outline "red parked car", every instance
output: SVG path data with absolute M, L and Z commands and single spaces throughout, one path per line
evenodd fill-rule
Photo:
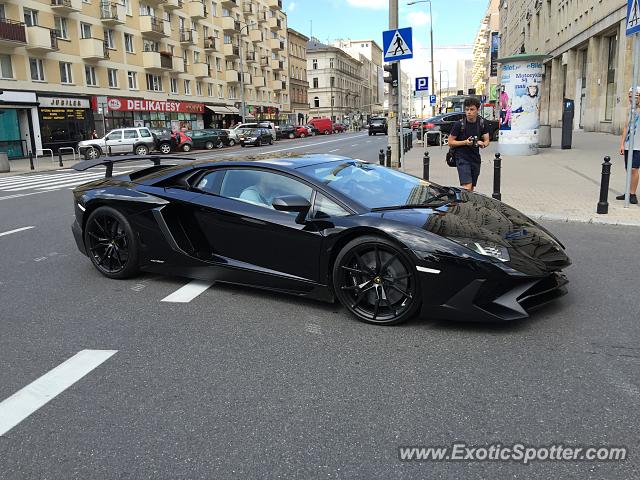
M 311 120 L 310 119 L 309 124 L 317 129 L 319 134 L 323 134 L 327 135 L 333 133 L 333 122 L 328 118 L 315 118 Z
M 333 125 L 333 129 L 334 133 L 338 133 L 345 132 L 347 129 L 345 125 L 341 123 L 334 123 Z

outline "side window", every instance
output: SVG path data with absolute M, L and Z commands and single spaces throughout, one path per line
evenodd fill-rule
M 122 130 L 118 130 L 112 132 L 107 135 L 106 140 L 110 141 L 111 140 L 121 140 L 122 138 Z
M 220 188 L 224 175 L 224 171 L 220 170 L 214 170 L 206 173 L 196 180 L 194 187 L 204 192 L 211 194 L 219 194 Z
M 312 217 L 314 219 L 320 219 L 334 217 L 341 217 L 351 215 L 349 212 L 322 194 L 318 192 L 315 199 Z
M 138 134 L 136 130 L 124 130 L 124 138 L 127 139 L 136 139 L 138 138 Z
M 148 129 L 140 129 L 140 136 L 144 138 L 147 138 L 152 136 Z
M 301 182 L 286 176 L 266 171 L 246 169 L 238 169 L 236 170 L 228 170 L 222 182 L 220 193 L 221 196 L 227 197 L 268 208 L 273 209 L 272 205 L 273 199 L 280 196 L 291 195 L 299 195 L 311 202 L 312 188 Z

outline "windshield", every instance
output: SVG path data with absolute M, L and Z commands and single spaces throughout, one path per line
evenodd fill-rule
M 243 135 L 257 135 L 258 133 L 259 132 L 255 129 L 249 128 L 242 128 L 239 133 Z
M 337 161 L 303 167 L 298 170 L 322 182 L 329 187 L 342 193 L 370 209 L 409 205 L 419 205 L 429 198 L 442 192 L 437 186 L 416 177 L 394 170 L 353 160 L 354 161 Z

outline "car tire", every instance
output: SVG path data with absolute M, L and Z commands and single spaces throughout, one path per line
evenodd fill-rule
M 243 149 L 245 146 L 245 144 L 241 142 L 240 145 Z
M 299 136 L 299 138 L 304 138 L 307 136 L 303 133 L 302 132 Z
M 236 141 L 233 139 L 229 139 L 229 146 L 234 146 L 236 145 Z
M 101 155 L 101 150 L 97 148 L 92 146 L 87 148 L 84 155 L 86 161 L 87 160 L 91 160 L 99 158 Z
M 136 275 L 139 270 L 139 248 L 133 231 L 127 219 L 120 211 L 108 206 L 102 206 L 91 212 L 87 220 L 84 230 L 84 241 L 87 253 L 95 268 L 106 277 L 114 279 L 124 279 Z
M 211 141 L 207 141 L 205 144 L 205 148 L 208 150 L 212 150 L 214 147 L 215 146 L 213 142 Z
M 171 152 L 172 148 L 170 143 L 166 142 L 162 142 L 159 146 L 158 149 L 161 153 L 166 154 L 172 153 Z
M 496 129 L 494 132 L 492 141 L 499 141 L 499 129 Z
M 189 144 L 187 143 L 183 145 L 182 146 L 181 148 L 183 152 L 190 152 L 192 148 L 193 147 Z
M 395 325 L 406 321 L 415 315 L 421 304 L 421 294 L 418 275 L 414 262 L 401 247 L 382 237 L 367 235 L 355 239 L 346 244 L 338 254 L 332 268 L 332 281 L 335 294 L 341 303 L 360 321 L 381 325 Z
M 223 148 L 224 146 L 224 144 L 222 140 L 219 140 L 217 144 L 216 143 L 216 148 L 219 149 Z
M 367 134 L 370 136 L 372 136 L 372 133 L 370 132 Z
M 324 135 L 329 135 L 330 133 L 330 131 L 329 130 L 325 130 L 324 133 Z
M 145 156 L 149 154 L 149 148 L 145 145 L 139 145 L 135 147 L 134 151 L 135 155 Z
M 273 143 L 274 143 L 272 138 L 270 138 L 268 143 L 270 144 L 268 145 L 273 145 Z
M 295 138 L 295 134 L 293 133 L 289 133 L 288 136 L 289 139 L 291 139 Z
M 256 146 L 258 147 L 262 146 L 262 141 L 259 137 L 256 142 Z

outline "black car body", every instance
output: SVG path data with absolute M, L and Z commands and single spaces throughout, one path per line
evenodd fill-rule
M 107 278 L 126 278 L 139 270 L 254 286 L 329 301 L 340 300 L 359 320 L 380 324 L 398 323 L 416 315 L 470 321 L 513 320 L 527 318 L 529 310 L 565 293 L 567 280 L 560 270 L 571 264 L 561 243 L 543 227 L 500 201 L 475 193 L 438 185 L 380 166 L 333 155 L 303 155 L 298 157 L 268 158 L 259 161 L 183 162 L 178 159 L 154 157 L 128 157 L 136 161 L 147 158 L 156 165 L 125 175 L 109 178 L 116 157 L 82 162 L 73 167 L 79 171 L 106 164 L 108 177 L 74 189 L 75 221 L 72 228 L 77 246 Z M 407 204 L 371 208 L 365 205 L 395 203 L 395 198 L 406 198 Z
M 369 136 L 374 135 L 378 133 L 387 134 L 388 132 L 388 126 L 386 118 L 371 118 L 369 124 L 368 130 Z
M 273 145 L 273 137 L 269 130 L 265 128 L 247 128 L 241 130 L 238 136 L 240 145 L 244 147 L 248 145 L 259 146 L 266 144 Z
M 446 113 L 435 116 L 423 121 L 424 130 L 427 132 L 427 140 L 429 145 L 439 145 L 441 135 L 443 144 L 447 144 L 447 138 L 451 131 L 455 123 L 459 123 L 464 118 L 465 114 L 460 112 L 454 113 Z M 495 120 L 484 118 L 491 140 L 497 140 L 499 132 L 499 123 Z M 418 139 L 421 139 L 422 131 L 420 127 L 417 130 Z
M 292 139 L 296 137 L 296 131 L 297 127 L 293 125 L 289 124 L 284 124 L 279 126 L 276 130 L 277 134 L 277 139 L 286 138 Z
M 155 138 L 155 148 L 163 154 L 167 154 L 177 149 L 177 141 L 174 134 L 170 129 L 166 128 L 149 128 Z

